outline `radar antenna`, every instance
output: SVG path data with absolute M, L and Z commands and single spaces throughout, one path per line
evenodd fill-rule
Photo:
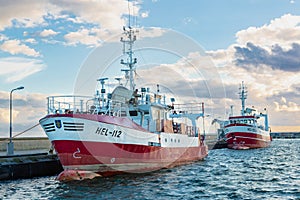
M 241 98 L 242 104 L 241 115 L 244 116 L 246 111 L 245 110 L 245 101 L 247 98 L 247 88 L 244 84 L 244 80 L 240 86 L 239 91 L 240 89 L 239 96 L 240 100 Z
M 106 92 L 104 85 L 105 85 L 105 81 L 109 79 L 107 78 L 99 78 L 101 79 L 96 80 L 100 82 L 101 86 L 101 94 L 102 108 L 104 107 L 104 103 L 105 99 L 104 101 L 104 95 Z
M 134 78 L 135 65 L 137 62 L 137 58 L 134 58 L 133 55 L 133 45 L 136 40 L 135 29 L 134 31 L 131 27 L 127 28 L 123 27 L 124 33 L 122 34 L 124 34 L 126 38 L 121 37 L 121 40 L 120 40 L 123 44 L 123 54 L 127 54 L 127 58 L 125 62 L 122 58 L 120 63 L 128 68 L 129 74 L 130 90 L 134 91 L 135 87 Z M 125 71 L 126 73 L 126 70 L 122 70 Z

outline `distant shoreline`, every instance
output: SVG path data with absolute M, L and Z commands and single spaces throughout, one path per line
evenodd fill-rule
M 50 140 L 46 137 L 27 137 L 21 138 L 13 138 L 14 148 L 15 151 L 32 150 L 39 150 L 44 149 L 48 150 L 51 148 L 51 144 Z M 7 142 L 8 144 L 9 139 L 5 138 L 0 138 L 0 152 L 5 152 L 7 149 Z

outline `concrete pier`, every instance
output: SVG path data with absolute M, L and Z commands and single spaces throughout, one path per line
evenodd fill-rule
M 0 180 L 4 180 L 25 178 L 29 178 L 43 176 L 50 176 L 59 174 L 63 169 L 56 154 L 49 152 L 51 145 L 47 138 L 21 138 L 19 139 L 14 139 L 14 147 L 15 147 L 13 155 L 7 155 L 6 144 L 7 140 L 3 139 L 1 140 L 0 153 Z
M 0 152 L 0 180 L 18 179 L 23 178 L 29 178 L 42 176 L 46 176 L 57 175 L 63 170 L 61 165 L 56 154 L 50 154 L 44 151 L 35 151 L 18 151 L 13 155 L 7 156 L 6 153 Z

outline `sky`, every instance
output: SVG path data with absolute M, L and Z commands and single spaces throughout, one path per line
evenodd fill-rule
M 46 97 L 52 95 L 62 95 L 77 92 L 93 92 L 97 86 L 96 79 L 103 75 L 120 76 L 112 73 L 119 70 L 118 65 L 122 52 L 122 46 L 118 39 L 122 36 L 122 27 L 130 25 L 138 30 L 136 56 L 138 60 L 137 75 L 142 78 L 137 83 L 148 85 L 160 83 L 163 90 L 170 92 L 179 98 L 196 97 L 205 102 L 210 118 L 226 118 L 229 112 L 230 105 L 234 105 L 234 111 L 239 113 L 240 105 L 238 94 L 239 84 L 244 81 L 248 89 L 247 105 L 260 109 L 267 108 L 272 131 L 300 131 L 300 0 L 229 0 L 225 1 L 193 0 L 180 1 L 164 0 L 103 0 L 78 1 L 64 0 L 59 1 L 47 0 L 18 0 L 12 1 L 0 0 L 0 137 L 7 137 L 9 128 L 9 94 L 12 89 L 23 85 L 26 89 L 13 92 L 13 130 L 14 135 L 37 124 L 39 119 L 46 115 Z M 28 135 L 44 136 L 40 128 L 34 128 Z M 81 80 L 90 85 L 83 87 Z M 114 85 L 113 81 L 108 83 Z

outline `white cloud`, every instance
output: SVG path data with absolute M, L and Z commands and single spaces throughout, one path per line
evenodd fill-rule
M 27 94 L 25 87 L 25 91 L 19 92 L 14 93 L 13 100 L 14 100 L 13 113 L 13 123 L 14 121 L 13 136 L 37 124 L 39 119 L 40 119 L 46 115 L 45 102 L 46 104 L 46 97 L 44 94 L 34 93 Z M 0 107 L 0 137 L 7 137 L 8 130 L 9 124 L 9 111 L 8 106 L 9 96 L 9 92 L 0 91 L 0 101 L 3 102 Z M 45 136 L 45 135 L 39 126 L 30 131 L 23 134 L 19 137 L 34 136 Z
M 126 25 L 126 18 L 123 17 L 128 14 L 130 9 L 130 14 L 133 16 L 139 16 L 140 9 L 138 1 L 116 0 L 88 1 L 75 1 L 71 0 L 51 1 L 46 0 L 44 1 L 18 0 L 12 1 L 0 1 L 0 31 L 12 26 L 19 27 L 33 27 L 47 24 L 46 19 L 65 19 L 74 23 L 89 23 L 99 27 L 99 28 L 107 30 L 119 30 L 124 25 Z
M 75 18 L 68 17 L 67 20 L 68 21 L 72 22 L 76 24 L 80 24 L 85 22 L 83 21 L 78 17 L 73 17 Z
M 37 57 L 40 56 L 39 52 L 38 52 L 24 44 L 21 44 L 21 42 L 22 41 L 14 39 L 16 40 L 8 40 L 4 42 L 0 45 L 0 50 L 7 52 L 13 55 L 19 54 L 23 54 L 29 56 Z
M 213 60 L 216 65 L 216 66 L 220 67 L 224 67 L 228 65 L 231 65 L 233 62 L 235 50 L 234 49 L 234 45 L 232 45 L 227 48 L 228 49 L 221 49 L 214 51 L 206 51 L 206 53 L 207 55 L 212 57 Z
M 122 16 L 128 14 L 128 7 L 129 7 L 132 15 L 137 16 L 139 12 L 139 8 L 135 1 L 119 0 L 114 0 L 92 1 L 80 1 L 64 0 L 56 1 L 52 3 L 65 11 L 73 13 L 76 17 L 75 16 L 76 21 L 82 21 L 90 23 L 99 25 L 101 28 L 111 30 L 117 30 L 124 25 L 126 25 L 125 20 Z
M 42 37 L 54 36 L 60 33 L 58 32 L 56 32 L 51 29 L 47 29 L 43 30 L 40 34 L 41 38 Z
M 274 102 L 275 106 L 276 106 L 275 111 L 280 112 L 284 111 L 291 112 L 299 112 L 300 110 L 300 105 L 296 104 L 298 103 L 292 102 L 281 103 L 279 102 Z
M 14 1 L 6 1 L 0 2 L 0 31 L 10 27 L 23 27 L 46 26 L 48 19 L 63 19 L 78 24 L 83 24 L 79 31 L 73 31 L 65 35 L 68 44 L 74 45 L 80 43 L 90 46 L 99 45 L 100 40 L 105 40 L 113 35 L 119 34 L 122 26 L 127 25 L 126 17 L 129 13 L 133 16 L 140 16 L 147 17 L 149 12 L 140 13 L 140 1 L 114 0 L 92 1 L 74 1 L 70 0 L 52 1 L 44 0 L 46 1 L 16 0 Z M 45 37 L 57 35 L 59 33 L 51 29 L 46 29 L 39 33 L 41 37 Z M 28 36 L 28 32 L 24 31 L 22 36 Z M 34 53 L 37 56 L 36 52 L 31 52 L 31 57 Z M 90 29 L 98 29 L 97 31 L 93 31 Z M 95 28 L 90 28 L 91 24 Z M 77 43 L 74 38 L 78 39 Z
M 287 102 L 286 98 L 284 97 L 281 98 L 282 103 L 286 104 Z
M 114 31 L 104 30 L 100 28 L 95 28 L 87 29 L 83 28 L 81 29 L 80 29 L 76 32 L 71 32 L 65 35 L 64 38 L 66 40 L 66 44 L 68 45 L 72 45 L 83 44 L 88 46 L 93 47 L 101 45 L 102 42 L 115 42 L 119 41 L 122 36 L 121 31 L 119 30 Z M 144 38 L 152 38 L 162 36 L 166 31 L 166 30 L 156 27 L 152 27 L 150 28 L 143 28 L 137 29 L 137 36 L 139 39 Z
M 166 34 L 166 29 L 161 28 L 157 27 L 150 27 L 146 28 L 142 28 L 136 30 L 138 30 L 138 37 L 141 38 L 148 38 L 159 37 L 163 35 L 165 32 Z
M 149 11 L 144 11 L 146 12 L 142 12 L 141 15 L 142 18 L 147 18 L 149 15 Z
M 33 38 L 28 38 L 30 39 L 26 39 L 25 42 L 33 44 L 37 44 L 37 41 Z
M 0 58 L 0 66 L 2 66 L 0 70 L 0 76 L 5 77 L 5 81 L 9 83 L 19 81 L 25 78 L 42 70 L 46 67 L 44 63 L 41 60 L 24 58 L 16 57 L 10 57 L 8 58 Z
M 292 118 L 288 115 L 296 115 L 300 112 L 299 97 L 299 91 L 296 86 L 300 84 L 300 72 L 297 66 L 292 66 L 294 70 L 287 70 L 288 63 L 284 63 L 286 68 L 276 68 L 276 64 L 286 57 L 290 56 L 290 60 L 297 59 L 297 49 L 291 44 L 296 43 L 300 44 L 300 16 L 295 16 L 286 14 L 269 22 L 261 27 L 250 27 L 244 30 L 239 31 L 236 35 L 236 43 L 231 45 L 226 49 L 222 49 L 215 51 L 211 51 L 207 52 L 212 58 L 218 67 L 218 71 L 222 78 L 223 83 L 226 85 L 227 94 L 231 95 L 227 98 L 228 105 L 235 105 L 236 111 L 240 106 L 240 102 L 236 93 L 232 89 L 234 85 L 237 90 L 239 83 L 244 81 L 248 87 L 248 94 L 247 105 L 261 106 L 258 110 L 267 107 L 270 115 L 270 123 L 280 125 L 286 124 L 291 125 L 296 125 L 300 123 L 296 118 Z M 254 49 L 244 48 L 248 43 L 252 43 L 252 46 L 257 47 L 257 50 L 268 50 L 270 55 L 276 51 L 278 59 L 273 59 L 273 62 L 265 64 L 261 61 L 258 66 L 246 68 L 236 64 L 236 47 L 242 47 L 245 55 Z M 283 114 L 285 118 L 291 118 L 288 122 L 281 120 Z M 284 52 L 285 57 L 281 57 L 280 52 Z M 229 102 L 229 98 L 233 98 L 233 102 Z M 259 55 L 252 57 L 259 59 Z M 281 117 L 277 116 L 279 111 Z M 280 48 L 285 49 L 279 52 Z M 253 50 L 253 54 L 261 52 L 255 52 Z M 260 59 L 266 59 L 264 56 Z M 277 46 L 276 50 L 273 46 Z
M 219 68 L 218 69 L 225 83 L 232 84 L 243 81 L 252 85 L 255 92 L 258 96 L 270 97 L 270 96 L 278 94 L 283 91 L 289 91 L 292 85 L 300 84 L 299 75 L 300 77 L 300 72 L 292 72 L 276 69 L 272 69 L 271 66 L 261 65 L 251 71 L 236 65 L 235 60 L 235 51 L 234 46 L 242 46 L 249 42 L 253 43 L 255 45 L 266 49 L 274 44 L 276 44 L 282 47 L 291 48 L 290 44 L 294 42 L 300 42 L 300 16 L 295 16 L 288 14 L 273 20 L 268 24 L 261 27 L 251 27 L 245 30 L 241 30 L 236 34 L 237 38 L 237 43 L 229 46 L 228 49 L 208 52 L 208 53 L 213 59 Z
M 282 47 L 289 48 L 291 43 L 300 43 L 300 16 L 290 15 L 292 14 L 287 14 L 273 20 L 267 25 L 260 27 L 250 27 L 246 30 L 242 30 L 236 33 L 237 41 L 238 45 L 244 45 L 249 42 L 262 46 L 271 48 L 273 45 L 278 44 Z
M 41 1 L 21 0 L 16 0 L 12 1 L 1 1 L 0 4 L 0 11 L 1 15 L 0 20 L 0 31 L 5 29 L 5 28 L 13 26 L 22 27 L 33 27 L 44 23 L 44 17 L 47 12 L 48 9 L 51 8 L 47 1 Z
M 76 45 L 80 43 L 85 45 L 92 46 L 97 46 L 100 42 L 99 38 L 93 33 L 90 30 L 86 29 L 80 29 L 79 31 L 75 32 L 71 32 L 65 35 L 64 37 L 68 44 L 71 45 Z
M 4 36 L 6 35 L 0 34 L 0 41 L 7 40 L 8 40 L 8 37 Z

